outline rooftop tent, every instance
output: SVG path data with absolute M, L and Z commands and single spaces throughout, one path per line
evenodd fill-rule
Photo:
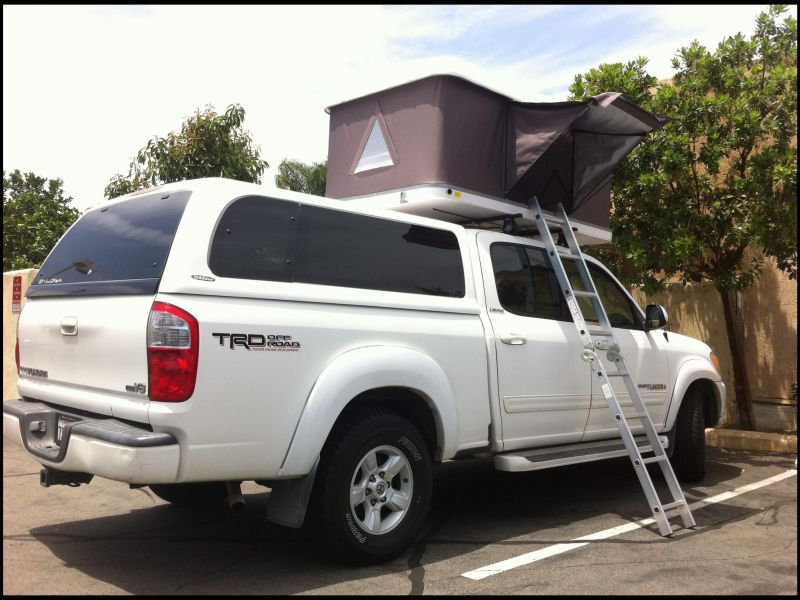
M 330 121 L 327 197 L 350 198 L 424 185 L 445 185 L 527 206 L 531 196 L 536 195 L 545 209 L 562 202 L 570 215 L 607 228 L 611 170 L 651 131 L 663 125 L 664 120 L 642 109 L 620 93 L 605 93 L 583 102 L 522 103 L 455 75 L 434 75 L 329 107 Z

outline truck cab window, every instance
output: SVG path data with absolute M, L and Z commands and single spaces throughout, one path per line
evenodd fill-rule
M 502 244 L 494 244 L 491 249 L 491 256 L 498 296 L 501 306 L 507 311 L 524 316 L 534 316 L 533 291 L 533 282 L 523 248 L 518 246 Z
M 639 320 L 636 316 L 636 312 L 626 293 L 609 277 L 607 273 L 595 265 L 587 262 L 594 283 L 610 322 L 613 327 L 631 328 L 640 328 Z M 579 297 L 577 300 L 585 320 L 590 323 L 597 323 L 598 319 L 592 301 L 585 297 Z M 576 264 L 572 261 L 565 261 L 564 266 L 573 289 L 582 291 L 583 285 Z M 565 301 L 561 300 L 562 308 L 566 320 L 572 320 Z M 558 287 L 557 280 L 553 284 Z
M 601 269 L 590 263 L 589 268 L 595 285 L 612 326 L 633 329 L 641 328 L 640 320 L 630 300 L 623 290 Z
M 543 249 L 509 244 L 492 244 L 491 256 L 498 296 L 501 306 L 509 312 L 523 316 L 566 321 L 573 320 L 564 300 L 553 268 Z M 626 328 L 640 328 L 640 320 L 632 303 L 624 291 L 602 269 L 588 262 L 593 279 L 612 326 Z M 578 290 L 584 289 L 576 265 L 573 261 L 565 261 L 564 266 L 573 289 Z M 597 316 L 590 298 L 580 297 L 578 301 L 586 322 L 597 323 Z

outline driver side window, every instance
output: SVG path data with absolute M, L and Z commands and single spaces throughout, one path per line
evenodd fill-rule
M 593 264 L 587 263 L 604 308 L 612 326 L 630 329 L 641 329 L 641 324 L 637 312 L 628 297 L 618 285 L 603 271 Z M 589 318 L 585 311 L 584 315 Z

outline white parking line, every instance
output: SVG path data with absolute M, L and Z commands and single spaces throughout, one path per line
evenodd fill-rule
M 479 580 L 556 555 L 561 554 L 586 545 L 591 541 L 606 539 L 653 524 L 656 520 L 649 518 L 633 523 L 629 523 L 577 538 L 567 543 L 561 543 L 553 545 L 462 574 L 462 576 L 475 580 Z M 791 469 L 780 474 L 761 481 L 749 484 L 694 503 L 690 505 L 690 510 L 696 510 L 712 504 L 721 502 L 744 493 L 766 486 L 797 475 L 797 469 Z

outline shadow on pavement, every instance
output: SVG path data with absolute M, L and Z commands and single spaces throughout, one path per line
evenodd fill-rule
M 62 523 L 34 529 L 29 533 L 68 566 L 133 594 L 175 593 L 288 594 L 307 592 L 340 582 L 363 582 L 363 594 L 402 593 L 406 590 L 376 590 L 369 578 L 393 572 L 408 578 L 412 595 L 424 591 L 425 566 L 473 551 L 488 544 L 519 546 L 521 551 L 570 540 L 575 534 L 558 535 L 559 528 L 611 514 L 627 522 L 650 517 L 641 489 L 627 458 L 519 474 L 495 472 L 490 460 L 448 463 L 436 472 L 434 502 L 426 526 L 416 543 L 396 560 L 381 565 L 355 568 L 335 563 L 312 533 L 287 529 L 267 522 L 264 516 L 270 493 L 247 494 L 248 511 L 234 517 L 225 510 L 186 510 L 159 503 L 121 515 Z M 703 530 L 750 517 L 756 510 L 723 503 L 696 513 L 699 530 L 679 532 L 680 536 L 701 534 Z M 700 486 L 714 486 L 739 477 L 741 469 L 725 461 L 719 451 L 709 452 L 709 473 Z M 653 526 L 643 540 L 612 538 L 603 542 L 622 544 L 669 543 Z M 595 532 L 596 524 L 581 528 L 579 535 Z M 684 489 L 695 497 L 706 495 L 685 485 Z M 529 538 L 547 529 L 549 539 Z M 662 478 L 655 477 L 660 493 L 665 486 Z

